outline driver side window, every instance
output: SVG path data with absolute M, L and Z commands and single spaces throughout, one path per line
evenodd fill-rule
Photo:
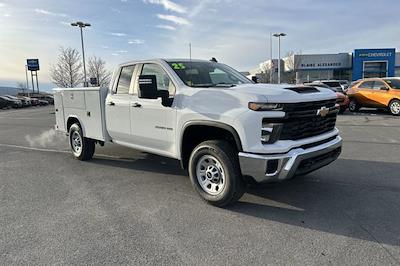
M 176 88 L 166 72 L 158 65 L 156 64 L 144 64 L 143 67 L 141 75 L 154 75 L 156 76 L 157 86 L 158 90 L 168 90 L 170 95 L 170 96 L 174 96 Z

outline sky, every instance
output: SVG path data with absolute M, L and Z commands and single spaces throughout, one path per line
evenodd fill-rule
M 400 50 L 400 0 L 394 0 L 285 0 L 160 0 L 88 0 L 82 1 L 60 0 L 0 0 L 0 86 L 16 86 L 16 82 L 25 82 L 25 66 L 27 58 L 39 58 L 41 69 L 38 73 L 41 88 L 48 90 L 53 87 L 49 75 L 49 67 L 55 63 L 60 47 L 72 47 L 81 51 L 80 36 L 78 28 L 70 26 L 70 22 L 81 21 L 91 23 L 91 27 L 85 28 L 84 35 L 86 57 L 95 55 L 104 59 L 110 71 L 119 63 L 137 59 L 158 58 L 189 58 L 189 43 L 192 43 L 192 58 L 209 59 L 213 57 L 241 71 L 248 71 L 270 57 L 269 33 L 283 32 L 288 35 L 282 39 L 281 53 L 284 55 L 291 51 L 302 54 L 351 52 L 357 48 L 395 48 Z M 273 57 L 277 58 L 277 41 L 273 40 Z

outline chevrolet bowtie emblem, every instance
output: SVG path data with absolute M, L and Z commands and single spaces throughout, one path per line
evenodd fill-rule
M 317 110 L 317 116 L 325 117 L 325 116 L 329 114 L 330 110 L 329 108 L 325 107 L 321 107 L 321 108 Z

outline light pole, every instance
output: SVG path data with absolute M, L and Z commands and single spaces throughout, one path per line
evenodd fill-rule
M 281 82 L 281 51 L 281 37 L 283 37 L 287 35 L 288 34 L 282 33 L 277 33 L 273 34 L 273 36 L 278 38 L 278 69 L 278 84 L 282 83 Z
M 80 29 L 81 38 L 82 52 L 83 63 L 84 73 L 84 87 L 88 87 L 88 84 L 86 74 L 85 56 L 84 49 L 83 32 L 83 28 L 91 26 L 91 24 L 79 21 L 77 22 L 71 23 L 71 26 L 78 26 Z

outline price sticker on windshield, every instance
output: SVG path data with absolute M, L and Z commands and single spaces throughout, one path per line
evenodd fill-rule
M 172 66 L 174 70 L 181 70 L 186 69 L 186 66 L 182 63 L 172 63 Z

